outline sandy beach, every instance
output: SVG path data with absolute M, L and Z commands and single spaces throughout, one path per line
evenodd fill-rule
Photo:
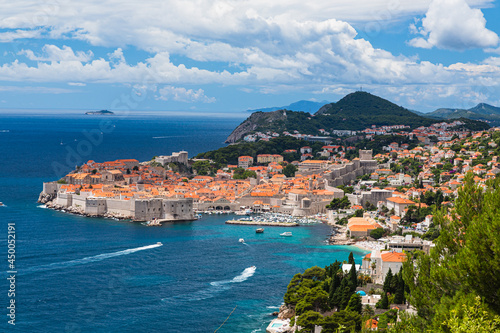
M 380 250 L 384 249 L 385 248 L 385 244 L 383 244 L 373 241 L 360 241 L 355 243 L 352 245 L 359 247 L 359 248 L 367 251 Z

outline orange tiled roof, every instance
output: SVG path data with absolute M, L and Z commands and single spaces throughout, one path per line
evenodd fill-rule
M 398 197 L 391 197 L 386 200 L 389 201 L 400 204 L 414 204 L 416 203 L 411 200 Z
M 405 260 L 406 256 L 404 253 L 394 252 L 387 252 L 389 253 L 385 253 L 381 254 L 381 257 L 382 261 L 387 262 L 402 262 Z

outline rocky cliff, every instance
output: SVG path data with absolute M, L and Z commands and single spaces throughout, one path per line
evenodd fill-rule
M 244 121 L 230 134 L 226 140 L 226 143 L 234 143 L 240 140 L 245 136 L 257 130 L 264 130 L 267 128 L 271 128 L 275 129 L 275 125 L 279 125 L 280 121 L 282 124 L 287 118 L 285 110 L 277 110 L 279 111 L 267 112 L 256 112 L 254 113 Z
M 39 196 L 39 198 L 37 202 L 40 203 L 45 204 L 55 199 L 56 198 L 56 194 L 50 194 L 42 192 L 41 192 Z

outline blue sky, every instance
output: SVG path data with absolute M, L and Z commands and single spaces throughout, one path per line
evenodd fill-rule
M 47 2 L 21 0 L 3 4 L 0 18 L 0 108 L 29 108 L 194 111 L 199 112 L 236 112 L 263 107 L 286 105 L 299 100 L 335 101 L 360 88 L 412 109 L 426 112 L 441 107 L 469 108 L 482 101 L 500 107 L 500 13 L 498 1 L 484 0 L 337 0 L 319 1 L 277 0 L 273 1 L 253 0 L 188 1 L 174 0 L 135 2 L 92 0 L 81 2 L 57 0 Z

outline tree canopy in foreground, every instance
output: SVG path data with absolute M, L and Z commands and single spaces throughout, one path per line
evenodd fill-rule
M 496 326 L 496 330 L 500 330 L 500 178 L 488 182 L 485 189 L 474 182 L 473 174 L 469 173 L 465 178 L 463 187 L 459 190 L 454 209 L 448 212 L 444 208 L 434 213 L 434 220 L 441 228 L 440 236 L 435 240 L 435 246 L 428 255 L 418 251 L 414 257 L 404 263 L 403 269 L 405 282 L 409 288 L 408 300 L 418 310 L 418 317 L 404 322 L 407 326 L 404 330 L 394 329 L 401 332 L 422 331 L 456 332 L 465 330 L 464 325 L 471 321 L 478 325 L 477 321 L 483 321 L 486 326 Z M 471 313 L 476 315 L 471 319 Z M 488 332 L 481 330 L 473 332 Z

